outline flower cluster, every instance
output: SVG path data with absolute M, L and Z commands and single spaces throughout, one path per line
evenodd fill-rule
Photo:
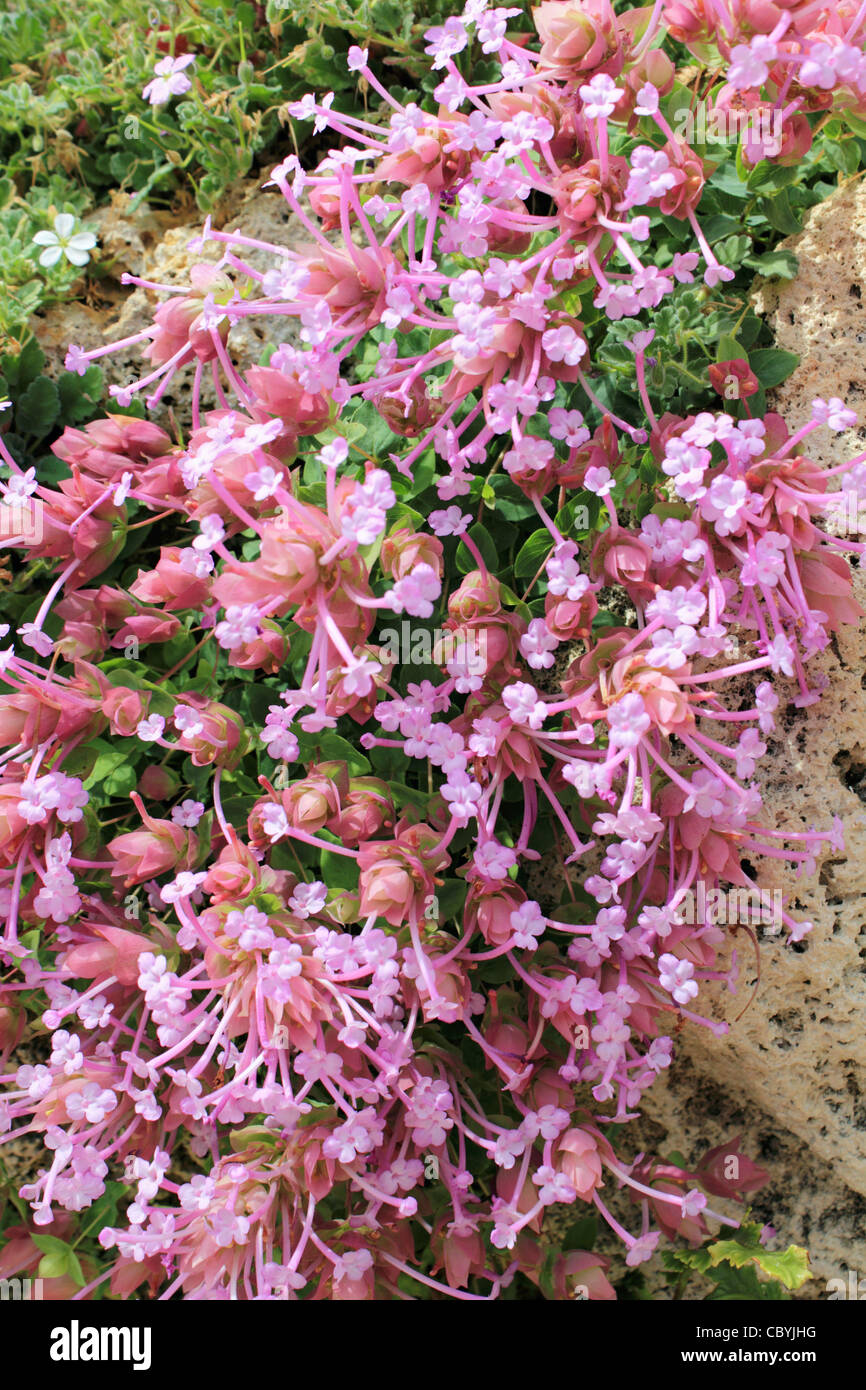
M 122 410 L 141 393 L 153 408 L 182 369 L 192 374 L 192 432 L 178 443 L 153 424 L 118 412 L 56 443 L 71 476 L 50 487 L 25 474 L 0 442 L 21 527 L 10 542 L 57 570 L 43 604 L 0 653 L 0 885 L 6 916 L 0 1043 L 9 1057 L 23 1028 L 24 997 L 44 1000 L 45 1061 L 5 1071 L 0 1141 L 41 1133 L 51 1160 L 22 1191 L 40 1228 L 92 1204 L 121 1170 L 131 1198 L 123 1223 L 101 1230 L 113 1290 L 195 1298 L 404 1298 L 407 1287 L 491 1299 L 517 1275 L 542 1281 L 546 1208 L 589 1203 L 622 1240 L 627 1266 L 648 1260 L 661 1238 L 705 1239 L 712 1197 L 742 1198 L 764 1178 L 743 1158 L 737 1179 L 721 1179 L 715 1151 L 694 1170 L 619 1154 L 607 1129 L 637 1116 L 643 1093 L 672 1061 L 672 1033 L 684 1020 L 725 1031 L 697 1010 L 704 981 L 737 982 L 737 954 L 711 908 L 687 913 L 696 889 L 755 888 L 746 868 L 767 856 L 809 870 L 823 844 L 841 848 L 840 825 L 797 832 L 765 826 L 757 770 L 774 729 L 782 675 L 805 706 L 821 693 L 807 662 L 858 614 L 846 552 L 862 550 L 826 528 L 835 485 L 866 493 L 866 454 L 833 471 L 808 458 L 810 436 L 857 423 L 841 400 L 819 401 L 792 434 L 778 414 L 750 415 L 745 388 L 733 409 L 656 417 L 645 384 L 651 328 L 632 337 L 641 417 L 620 419 L 599 400 L 587 322 L 637 317 L 697 277 L 710 289 L 733 278 L 703 235 L 698 205 L 712 171 L 663 114 L 675 67 L 658 41 L 665 31 L 727 71 L 717 102 L 780 113 L 781 145 L 748 156 L 790 160 L 809 144 L 809 112 L 863 105 L 863 9 L 680 2 L 617 14 L 607 0 L 543 0 L 534 45 L 509 38 L 510 11 L 472 0 L 426 36 L 439 110 L 400 105 L 353 47 L 348 64 L 386 104 L 379 124 L 306 96 L 292 111 L 339 141 L 311 172 L 292 155 L 270 177 L 309 240 L 286 248 L 205 226 L 188 287 L 169 286 L 140 342 L 149 365 L 113 395 Z M 498 509 L 528 535 L 532 582 L 521 597 L 509 585 L 479 518 Z M 295 320 L 297 335 L 253 368 L 234 361 L 231 330 L 254 316 Z M 136 789 L 102 820 L 91 800 L 105 748 L 148 760 Z M 554 1287 L 615 1297 L 603 1256 L 577 1250 L 557 1256 Z M 154 563 L 120 572 L 133 508 L 165 536 Z M 657 266 L 650 234 L 656 211 L 689 227 L 694 247 Z M 457 65 L 467 46 L 478 45 L 497 77 L 473 87 Z M 413 670 L 411 638 L 439 623 L 425 674 Z M 181 1135 L 202 1171 L 187 1181 L 172 1162 Z M 183 89 L 182 63 L 166 67 L 152 102 Z M 80 371 L 114 344 L 89 354 L 71 346 L 66 367 Z M 159 655 L 190 633 L 197 641 L 178 664 Z M 788 940 L 799 942 L 810 926 L 782 910 Z M 219 686 L 264 696 L 244 712 Z M 389 441 L 367 452 L 371 420 Z M 203 408 L 203 382 L 214 386 L 219 408 Z M 176 674 L 201 649 L 195 677 Z M 624 1188 L 639 1215 L 611 1199 Z

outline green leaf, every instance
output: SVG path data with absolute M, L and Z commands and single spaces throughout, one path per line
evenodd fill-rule
M 70 1247 L 68 1243 L 54 1236 L 33 1233 L 31 1238 L 36 1247 L 44 1253 L 49 1254 L 59 1253 L 64 1255 L 69 1251 Z
M 85 790 L 90 790 L 104 781 L 116 770 L 128 761 L 127 753 L 123 750 L 117 749 L 107 749 L 98 755 L 92 770 L 83 785 Z
M 322 878 L 328 888 L 339 888 L 351 891 L 357 890 L 359 883 L 359 871 L 357 861 L 346 855 L 324 850 L 321 853 L 321 870 Z
M 379 33 L 397 33 L 401 26 L 406 10 L 394 0 L 374 0 L 370 12 L 372 21 Z
M 162 644 L 159 650 L 159 661 L 164 664 L 166 671 L 181 664 L 185 658 L 189 656 L 193 649 L 196 639 L 190 631 L 180 630 L 170 640 Z
M 797 273 L 799 265 L 797 257 L 789 250 L 782 248 L 778 248 L 756 256 L 749 256 L 745 258 L 745 264 L 756 270 L 763 276 L 767 278 L 794 279 Z
M 725 334 L 719 339 L 715 359 L 717 363 L 740 359 L 748 360 L 748 356 L 745 350 L 733 335 Z
M 540 568 L 545 558 L 553 547 L 553 540 L 548 530 L 543 527 L 534 532 L 520 549 L 514 563 L 514 574 L 516 579 L 528 579 L 535 575 Z
M 664 1160 L 666 1163 L 675 1165 L 683 1169 L 688 1170 L 689 1166 L 688 1162 L 685 1156 L 678 1151 L 674 1150 L 666 1154 Z
M 312 761 L 344 761 L 348 766 L 351 774 L 357 776 L 371 773 L 371 765 L 368 759 L 355 747 L 339 735 L 327 730 L 315 735 L 299 735 L 300 755 L 301 760 L 306 766 Z
M 741 223 L 739 219 L 725 214 L 716 214 L 708 219 L 703 226 L 704 233 L 708 241 L 712 245 L 719 240 L 736 232 L 740 229 Z
M 44 1255 L 39 1262 L 37 1269 L 37 1277 L 43 1279 L 61 1278 L 67 1273 L 67 1257 L 65 1253 L 57 1252 L 52 1252 Z
M 856 172 L 860 163 L 860 151 L 855 140 L 838 141 L 827 139 L 823 143 L 823 152 L 828 161 L 837 171 L 846 176 L 850 176 Z
M 802 178 L 801 166 L 784 166 L 762 161 L 755 166 L 746 166 L 748 186 L 751 191 L 766 193 L 770 191 L 776 192 L 801 182 Z
M 76 373 L 62 373 L 57 380 L 60 403 L 60 422 L 74 425 L 89 420 L 98 409 L 103 386 L 104 374 L 98 366 L 92 364 L 81 377 Z
M 693 1269 L 705 1275 L 717 1286 L 709 1298 L 717 1301 L 740 1300 L 783 1300 L 789 1298 L 786 1289 L 797 1290 L 811 1276 L 807 1252 L 800 1247 L 790 1246 L 787 1251 L 776 1253 L 766 1250 L 761 1243 L 761 1226 L 746 1220 L 731 1237 L 720 1240 L 711 1238 L 696 1250 L 664 1251 L 662 1258 L 666 1270 L 679 1281 Z M 758 1279 L 758 1270 L 769 1276 L 767 1280 Z
M 37 1270 L 37 1276 L 43 1278 L 56 1278 L 68 1275 L 83 1288 L 86 1281 L 77 1256 L 70 1245 L 56 1237 L 33 1234 L 31 1237 L 36 1247 L 44 1252 Z
M 20 393 L 39 376 L 45 363 L 45 356 L 35 338 L 31 338 L 17 355 L 8 354 L 0 358 L 0 369 L 11 390 L 16 393 Z
M 706 1245 L 689 1250 L 664 1251 L 661 1256 L 666 1269 L 679 1275 L 693 1271 L 704 1273 L 711 1267 L 710 1255 Z
M 17 400 L 15 416 L 16 428 L 23 433 L 32 435 L 39 439 L 47 435 L 55 424 L 60 412 L 60 396 L 56 384 L 47 377 L 37 377 Z
M 762 386 L 767 389 L 777 386 L 789 377 L 799 364 L 800 359 L 797 354 L 774 348 L 754 350 L 749 356 L 749 363 Z
M 396 806 L 401 807 L 408 804 L 423 810 L 429 805 L 429 796 L 427 792 L 412 788 L 404 783 L 394 780 L 389 780 L 388 785 Z
M 770 198 L 763 198 L 759 206 L 762 214 L 774 229 L 786 235 L 798 234 L 802 230 L 800 218 L 791 207 L 789 195 L 786 189 L 780 189 Z
M 472 539 L 479 551 L 489 571 L 495 573 L 501 566 L 502 558 L 489 532 L 480 522 L 469 527 L 467 534 Z M 461 538 L 457 551 L 455 562 L 460 573 L 467 574 L 478 568 L 478 561 Z
M 592 623 L 592 628 L 593 632 L 602 630 L 607 627 L 617 627 L 622 621 L 621 617 L 612 611 L 602 609 L 595 616 Z
M 780 1281 L 788 1290 L 796 1291 L 811 1277 L 807 1250 L 793 1244 L 783 1252 L 775 1253 L 767 1250 L 759 1243 L 760 1227 L 753 1223 L 746 1223 L 737 1234 L 735 1239 L 718 1241 L 709 1247 L 711 1263 L 714 1267 L 724 1260 L 736 1268 L 754 1264 L 770 1277 Z
M 501 601 L 504 606 L 514 608 L 520 616 L 524 618 L 528 623 L 531 619 L 532 615 L 528 605 L 513 591 L 506 584 L 502 583 L 500 587 L 500 593 Z
M 760 1280 L 753 1264 L 736 1269 L 726 1262 L 711 1271 L 709 1276 L 715 1285 L 714 1289 L 707 1297 L 707 1301 L 785 1301 L 789 1296 L 776 1280 Z
M 70 1249 L 66 1262 L 66 1273 L 81 1287 L 85 1286 L 86 1280 L 79 1259 L 76 1253 Z
M 718 243 L 716 247 L 716 254 L 723 264 L 735 266 L 741 263 L 750 247 L 750 237 L 743 235 L 728 238 Z
M 516 487 L 508 476 L 498 474 L 484 484 L 482 492 L 486 505 L 494 507 L 497 515 L 510 522 L 520 522 L 538 516 L 532 504 Z
M 588 1215 L 576 1221 L 570 1225 L 564 1236 L 561 1247 L 562 1251 L 572 1251 L 579 1250 L 592 1251 L 598 1232 L 598 1225 L 597 1218 L 593 1215 Z
M 92 742 L 90 744 L 73 749 L 64 760 L 63 769 L 66 774 L 80 778 L 84 782 L 91 774 L 99 755 L 99 751 Z
M 550 1250 L 546 1255 L 539 1274 L 539 1287 L 547 1300 L 556 1300 L 557 1296 L 553 1281 L 556 1263 L 557 1254 L 556 1250 Z
M 517 975 L 513 965 L 508 961 L 507 957 L 503 956 L 485 963 L 481 966 L 484 984 L 497 986 L 507 983 Z
M 447 878 L 439 888 L 437 894 L 440 915 L 447 920 L 454 919 L 461 920 L 468 889 L 468 885 L 465 880 Z
M 655 504 L 655 498 L 652 493 L 647 492 L 639 497 L 636 506 L 636 517 L 638 521 L 642 521 L 645 516 L 651 512 Z M 641 465 L 642 475 L 643 477 L 643 470 L 645 465 Z M 644 481 L 649 481 L 646 477 Z
M 251 795 L 246 796 L 236 796 L 223 799 L 223 810 L 228 822 L 235 826 L 240 826 L 245 824 L 248 816 L 259 797 Z
M 138 786 L 139 772 L 137 768 L 131 765 L 127 761 L 115 768 L 104 780 L 103 787 L 106 794 L 111 797 L 126 797 Z
M 710 185 L 713 190 L 720 190 L 730 197 L 743 200 L 750 196 L 749 189 L 744 181 L 739 178 L 733 161 L 728 161 L 712 175 Z

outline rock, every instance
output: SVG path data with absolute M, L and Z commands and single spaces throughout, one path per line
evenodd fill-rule
M 108 303 L 100 309 L 77 303 L 55 306 L 33 320 L 32 327 L 47 358 L 46 371 L 55 376 L 62 370 L 67 347 L 74 342 L 87 351 L 139 334 L 151 325 L 153 310 L 165 296 L 154 290 L 121 287 L 117 282 L 124 271 L 163 285 L 187 285 L 191 265 L 203 260 L 216 261 L 223 252 L 223 244 L 211 241 L 201 250 L 190 251 L 189 242 L 200 233 L 203 219 L 173 227 L 164 227 L 163 220 L 145 206 L 134 207 L 128 195 L 117 195 L 111 205 L 89 219 L 99 238 L 102 259 L 108 261 L 117 280 L 107 290 Z M 281 246 L 310 242 L 310 237 L 276 189 L 263 190 L 255 180 L 240 187 L 227 227 L 251 238 Z M 258 362 L 266 346 L 297 341 L 298 325 L 292 318 L 272 315 L 251 318 L 232 326 L 229 344 L 233 361 L 242 369 Z M 186 431 L 191 423 L 190 401 L 194 367 L 189 365 L 177 373 L 149 418 L 168 428 L 172 419 Z M 108 386 L 126 384 L 151 370 L 137 343 L 110 353 L 99 359 Z M 202 378 L 202 410 L 214 409 L 218 404 L 209 366 Z M 273 254 L 252 248 L 245 257 L 254 268 L 262 271 L 274 265 Z
M 113 191 L 109 203 L 86 218 L 86 225 L 97 236 L 100 263 L 117 270 L 117 275 L 124 271 L 138 275 L 144 274 L 156 247 L 169 224 L 169 213 L 157 214 L 145 204 L 137 203 L 134 195 Z
M 820 439 L 825 459 L 841 463 L 857 451 L 850 446 L 856 437 L 866 446 L 866 227 L 866 186 L 859 178 L 810 211 L 803 232 L 780 243 L 796 255 L 800 266 L 795 280 L 759 281 L 753 301 L 757 312 L 768 316 L 778 347 L 801 355 L 800 366 L 773 394 L 774 407 L 790 421 L 808 420 L 812 398 L 839 396 L 864 418 L 864 426 L 854 433 Z
M 851 1187 L 843 1162 L 825 1163 L 793 1131 L 781 1107 L 765 1094 L 760 1105 L 729 1067 L 718 1073 L 701 1057 L 690 1055 L 689 1039 L 683 1038 L 672 1068 L 646 1096 L 644 1117 L 629 1129 L 628 1143 L 665 1155 L 677 1151 L 692 1165 L 709 1148 L 741 1137 L 740 1151 L 757 1160 L 770 1175 L 770 1182 L 750 1198 L 751 1220 L 771 1225 L 777 1233 L 768 1248 L 777 1252 L 794 1243 L 807 1248 L 814 1276 L 796 1296 L 806 1300 L 827 1298 L 826 1282 L 831 1278 L 847 1278 L 848 1269 L 864 1272 L 866 1199 Z M 669 1297 L 657 1273 L 649 1270 L 653 1297 Z M 735 1206 L 711 1197 L 712 1210 L 738 1214 Z M 690 1284 L 690 1298 L 701 1297 L 699 1280 Z
M 748 856 L 762 886 L 789 893 L 792 914 L 812 921 L 815 929 L 798 945 L 765 934 L 760 944 L 760 979 L 748 939 L 740 931 L 737 949 L 744 966 L 739 994 L 708 990 L 713 1015 L 731 1021 L 729 1035 L 717 1040 L 708 1029 L 688 1024 L 680 1035 L 673 1067 L 647 1095 L 647 1145 L 682 1151 L 691 1162 L 705 1148 L 743 1133 L 743 1149 L 770 1171 L 773 1185 L 756 1196 L 755 1211 L 778 1229 L 780 1242 L 806 1245 L 819 1280 L 805 1296 L 826 1297 L 823 1281 L 866 1266 L 866 769 L 866 624 L 844 628 L 807 670 L 824 672 L 828 683 L 821 701 L 805 709 L 780 707 L 776 735 L 759 769 L 767 826 L 796 830 L 830 827 L 836 814 L 844 821 L 846 851 L 821 850 L 815 875 L 798 879 L 784 862 Z M 866 186 L 857 181 L 811 211 L 804 232 L 785 243 L 800 258 L 796 280 L 760 284 L 755 306 L 769 317 L 779 347 L 800 354 L 800 365 L 769 402 L 793 427 L 809 418 L 812 398 L 840 396 L 862 415 L 866 409 L 866 304 L 860 293 L 866 281 Z M 810 440 L 811 455 L 828 467 L 849 460 L 865 445 L 866 429 L 835 435 L 821 429 Z M 860 603 L 866 608 L 866 574 L 858 570 L 854 579 Z

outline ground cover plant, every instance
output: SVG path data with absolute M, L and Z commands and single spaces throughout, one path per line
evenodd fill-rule
M 277 115 L 217 168 L 209 120 L 250 116 L 213 55 L 229 52 L 250 101 L 271 102 L 244 35 L 285 23 L 272 8 L 221 25 L 206 7 L 165 27 L 123 91 L 122 112 L 141 123 L 121 169 L 108 127 L 88 143 L 94 178 L 176 198 L 191 167 L 204 220 L 188 285 L 154 284 L 154 323 L 136 337 L 143 369 L 99 406 L 101 361 L 120 345 L 70 349 L 56 382 L 25 333 L 0 362 L 9 398 L 0 517 L 6 552 L 0 661 L 0 891 L 5 922 L 0 983 L 0 1148 L 37 1137 L 44 1152 L 29 1182 L 8 1185 L 0 1275 L 38 1274 L 57 1298 L 639 1298 L 658 1263 L 678 1297 L 701 1275 L 700 1297 L 786 1298 L 809 1277 L 805 1250 L 780 1248 L 747 1206 L 768 1175 L 732 1139 L 698 1160 L 636 1152 L 629 1129 L 686 1024 L 724 1031 L 699 996 L 708 981 L 736 990 L 745 953 L 795 948 L 811 928 L 785 902 L 769 916 L 754 873 L 768 857 L 810 871 L 823 847 L 842 849 L 841 827 L 767 824 L 760 775 L 782 699 L 820 713 L 810 660 L 859 614 L 850 574 L 863 546 L 826 526 L 843 493 L 866 491 L 866 453 L 827 469 L 809 455 L 815 437 L 857 425 L 843 399 L 815 400 L 808 419 L 783 421 L 765 397 L 796 365 L 749 306 L 750 279 L 797 272 L 780 239 L 863 161 L 866 5 L 678 3 L 635 9 L 601 0 L 499 9 L 471 0 L 464 10 L 404 19 L 375 4 L 343 35 L 329 7 L 306 55 L 314 79 L 285 102 L 296 151 Z M 290 244 L 264 244 L 220 224 L 221 192 L 283 133 L 279 160 L 263 177 L 303 230 Z M 29 232 L 30 258 L 57 275 L 97 272 L 99 251 L 80 214 L 47 191 L 45 226 Z M 233 359 L 233 327 L 291 319 L 296 332 L 250 368 Z M 174 438 L 146 416 L 185 380 L 191 425 Z M 47 41 L 16 17 L 5 28 L 30 49 Z

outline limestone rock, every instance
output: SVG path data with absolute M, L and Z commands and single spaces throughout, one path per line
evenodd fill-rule
M 107 291 L 108 301 L 101 309 L 77 303 L 55 306 L 33 320 L 32 327 L 47 358 L 47 371 L 54 376 L 61 372 L 68 345 L 73 342 L 88 351 L 135 335 L 150 326 L 154 308 L 165 297 L 157 291 L 123 287 L 117 282 L 124 271 L 162 285 L 188 284 L 190 266 L 203 260 L 216 261 L 223 251 L 222 243 L 209 242 L 200 250 L 191 251 L 188 243 L 200 233 L 203 219 L 167 228 L 147 207 L 132 207 L 134 201 L 123 195 L 89 221 L 99 238 L 101 251 L 117 278 Z M 255 180 L 240 186 L 234 199 L 235 209 L 224 226 L 243 235 L 282 247 L 310 242 L 309 235 L 291 212 L 277 189 L 263 190 Z M 232 326 L 229 344 L 232 358 L 241 369 L 259 362 L 264 347 L 297 340 L 298 326 L 292 318 L 272 315 L 251 318 Z M 190 423 L 190 394 L 194 368 L 190 365 L 178 372 L 150 417 L 166 428 L 171 416 L 186 430 Z M 108 385 L 124 385 L 151 370 L 136 344 L 99 358 Z M 202 410 L 214 409 L 218 404 L 208 367 L 202 378 Z M 253 249 L 246 258 L 255 269 L 264 270 L 275 264 L 272 255 Z
M 812 398 L 840 396 L 863 418 L 864 426 L 855 433 L 820 439 L 825 458 L 841 463 L 855 452 L 851 440 L 861 440 L 860 448 L 866 447 L 866 184 L 859 179 L 848 182 L 840 191 L 810 211 L 803 232 L 780 243 L 798 257 L 798 274 L 794 280 L 759 281 L 753 301 L 757 312 L 768 316 L 778 347 L 801 355 L 800 366 L 773 394 L 773 406 L 793 424 L 808 419 Z
M 86 218 L 87 227 L 97 236 L 100 262 L 123 271 L 138 275 L 143 274 L 156 246 L 170 223 L 168 213 L 156 213 L 145 204 L 138 203 L 135 196 L 115 190 L 110 196 L 110 202 Z
M 816 874 L 798 879 L 783 862 L 749 856 L 762 887 L 785 890 L 793 916 L 811 919 L 815 928 L 798 944 L 763 934 L 758 978 L 752 947 L 741 931 L 736 946 L 744 966 L 738 995 L 707 990 L 714 1016 L 731 1020 L 730 1032 L 722 1040 L 692 1024 L 682 1030 L 672 1071 L 647 1095 L 648 1145 L 683 1151 L 691 1162 L 706 1147 L 743 1133 L 743 1148 L 772 1173 L 772 1186 L 759 1194 L 754 1209 L 778 1228 L 780 1241 L 807 1245 L 820 1281 L 866 1268 L 866 765 L 866 624 L 844 628 L 807 670 L 824 672 L 828 684 L 821 700 L 805 709 L 780 707 L 776 734 L 758 772 L 765 797 L 765 825 L 797 831 L 829 827 L 837 814 L 844 821 L 846 852 L 820 850 Z M 785 243 L 800 259 L 796 280 L 760 284 L 755 306 L 769 317 L 779 347 L 800 354 L 800 365 L 769 402 L 794 428 L 809 417 L 812 398 L 836 396 L 866 414 L 866 310 L 866 185 L 857 181 L 812 211 L 803 232 Z M 829 466 L 851 459 L 865 445 L 866 429 L 835 435 L 821 429 L 809 441 L 812 456 Z M 866 575 L 858 570 L 854 579 L 860 603 L 866 608 Z M 824 1283 L 816 1283 L 810 1296 L 825 1297 Z M 754 988 L 755 996 L 737 1020 Z

